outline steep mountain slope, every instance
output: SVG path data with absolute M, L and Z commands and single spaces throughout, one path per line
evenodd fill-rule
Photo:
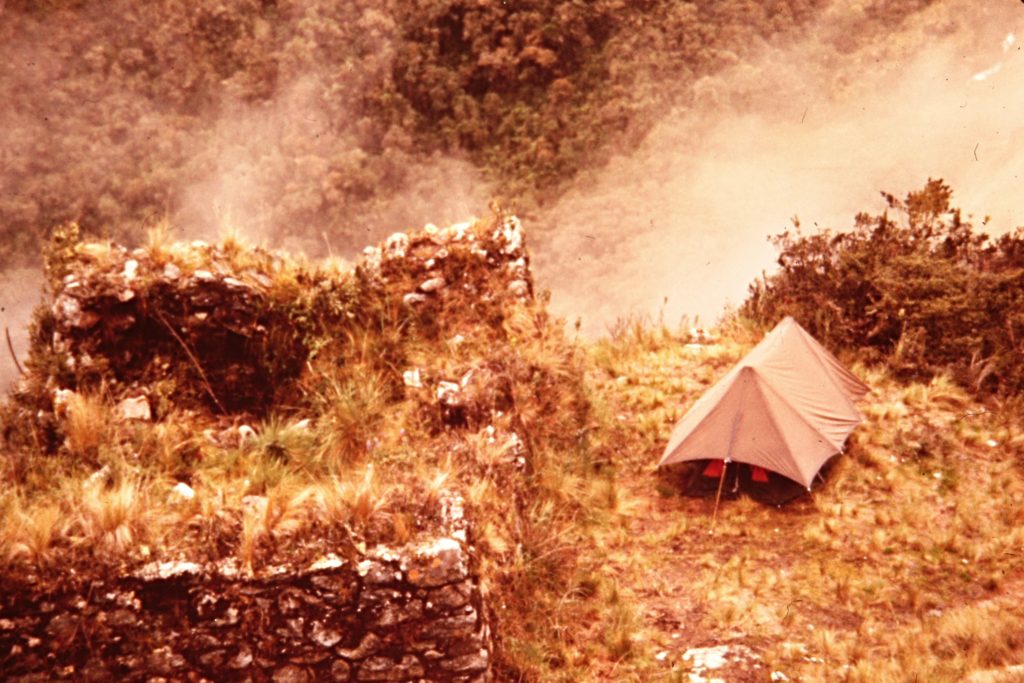
M 669 106 L 689 101 L 700 78 L 744 59 L 763 45 L 791 40 L 828 5 L 820 0 L 786 0 L 767 7 L 753 0 L 722 2 L 559 2 L 548 0 L 512 3 L 467 0 L 315 2 L 237 0 L 148 4 L 75 0 L 71 2 L 6 2 L 0 12 L 0 55 L 10 67 L 0 74 L 0 89 L 10 95 L 0 102 L 2 178 L 8 189 L 0 199 L 0 265 L 34 256 L 34 247 L 56 224 L 76 219 L 86 231 L 137 244 L 145 227 L 169 214 L 205 237 L 232 220 L 310 251 L 324 249 L 351 250 L 416 220 L 456 220 L 480 208 L 494 192 L 528 208 L 555 197 L 580 170 L 603 164 L 621 143 L 632 146 Z M 889 32 L 928 2 L 898 3 L 867 2 L 858 21 L 833 39 L 845 49 Z M 449 189 L 443 198 L 433 191 L 441 182 Z

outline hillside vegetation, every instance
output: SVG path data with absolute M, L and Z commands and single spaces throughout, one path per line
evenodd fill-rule
M 699 79 L 741 61 L 764 44 L 789 40 L 812 22 L 826 4 L 818 0 L 645 1 L 631 0 L 498 2 L 469 0 L 307 2 L 249 0 L 151 3 L 54 0 L 46 2 L 7 1 L 0 11 L 0 57 L 11 67 L 0 72 L 3 178 L 7 190 L 0 199 L 0 264 L 32 258 L 52 227 L 74 219 L 87 234 L 111 236 L 127 244 L 141 243 L 145 229 L 169 214 L 202 229 L 239 219 L 279 244 L 287 237 L 303 237 L 307 248 L 350 250 L 440 212 L 434 187 L 473 184 L 463 168 L 442 159 L 467 158 L 492 190 L 527 209 L 552 199 L 580 170 L 598 165 L 622 145 L 632 146 L 669 106 L 689 106 Z M 896 28 L 902 20 L 929 2 L 866 2 L 854 24 L 829 34 L 835 58 Z
M 812 334 L 834 348 L 856 350 L 866 359 L 883 361 L 901 376 L 925 378 L 946 372 L 974 392 L 1016 395 L 1024 388 L 1024 365 L 1020 361 L 1024 347 L 1024 228 L 993 238 L 978 231 L 951 203 L 952 189 L 940 180 L 930 180 L 921 190 L 908 193 L 903 200 L 883 192 L 888 208 L 880 215 L 857 214 L 852 230 L 802 233 L 798 224 L 773 239 L 780 251 L 778 272 L 752 284 L 741 314 L 767 325 L 789 314 L 802 322 Z

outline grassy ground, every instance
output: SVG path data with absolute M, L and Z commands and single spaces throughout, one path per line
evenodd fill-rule
M 700 680 L 701 675 L 739 681 L 764 681 L 777 671 L 794 681 L 934 681 L 1021 680 L 1010 666 L 1024 661 L 1024 609 L 1019 602 L 1024 589 L 1024 481 L 1020 469 L 1024 432 L 1010 411 L 978 405 L 941 376 L 927 384 L 903 384 L 876 370 L 853 366 L 874 391 L 860 404 L 866 421 L 852 435 L 847 452 L 839 458 L 826 483 L 811 496 L 777 510 L 745 498 L 723 502 L 712 534 L 713 500 L 686 498 L 656 476 L 655 466 L 673 423 L 698 395 L 756 341 L 756 333 L 737 325 L 722 331 L 723 343 L 695 347 L 662 330 L 637 324 L 621 328 L 618 336 L 592 348 L 593 381 L 625 429 L 617 486 L 619 523 L 597 531 L 596 546 L 603 579 L 617 586 L 618 600 L 629 607 L 625 618 L 610 610 L 604 621 L 621 630 L 621 642 L 579 677 L 594 680 Z M 738 659 L 719 671 L 700 670 L 687 649 L 730 644 Z

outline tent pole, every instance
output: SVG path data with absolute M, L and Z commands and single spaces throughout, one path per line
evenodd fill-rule
M 720 479 L 717 491 L 711 526 L 709 530 L 709 535 L 713 535 L 721 496 L 726 472 L 729 461 L 727 460 L 723 460 L 722 473 L 721 471 Z
M 734 416 L 731 427 L 728 450 L 723 459 L 723 466 L 720 478 L 709 535 L 713 535 L 720 500 L 725 478 L 727 468 L 732 455 L 740 422 L 742 417 L 741 413 L 737 412 Z M 742 387 L 742 397 L 745 398 L 750 390 L 750 376 L 754 371 L 750 368 L 746 366 L 740 374 L 744 381 Z

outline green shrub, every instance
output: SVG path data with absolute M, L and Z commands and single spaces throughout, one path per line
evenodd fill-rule
M 768 325 L 790 314 L 832 348 L 858 349 L 870 359 L 886 361 L 895 371 L 910 376 L 930 376 L 947 370 L 962 384 L 978 392 L 1014 392 L 1024 387 L 1024 367 L 1019 360 L 1020 340 L 1024 339 L 1024 228 L 992 240 L 975 229 L 950 202 L 953 191 L 941 180 L 929 180 L 921 191 L 911 192 L 902 200 L 883 192 L 887 209 L 878 215 L 857 214 L 853 229 L 841 233 L 828 230 L 812 235 L 802 234 L 799 224 L 772 239 L 780 251 L 778 272 L 752 284 L 741 313 Z

